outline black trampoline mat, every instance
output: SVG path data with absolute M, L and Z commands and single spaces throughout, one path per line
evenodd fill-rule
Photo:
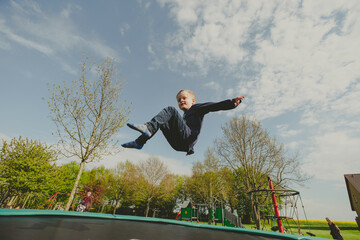
M 59 240 L 68 240 L 72 239 L 81 240 L 97 240 L 101 239 L 124 240 L 152 240 L 156 239 L 163 240 L 218 240 L 256 240 L 285 239 L 278 236 L 264 236 L 251 234 L 244 232 L 192 227 L 173 224 L 127 220 L 93 218 L 53 216 L 16 216 L 6 217 L 2 216 L 0 219 L 0 240 L 40 240 L 44 239 Z

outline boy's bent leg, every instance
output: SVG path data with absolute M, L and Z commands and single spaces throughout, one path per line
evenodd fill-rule
M 130 142 L 120 145 L 125 148 L 129 148 L 142 149 L 143 145 L 139 145 L 136 141 L 131 141 L 133 142 Z
M 188 152 L 189 148 L 189 138 L 191 135 L 191 131 L 189 128 L 184 130 L 174 129 L 170 129 L 164 128 L 166 129 L 161 129 L 164 135 L 168 142 L 174 150 L 179 151 Z
M 183 146 L 186 139 L 191 133 L 191 131 L 184 121 L 182 117 L 177 110 L 173 107 L 167 107 L 163 109 L 150 121 L 142 125 L 128 124 L 129 127 L 142 133 L 142 135 L 134 141 L 121 145 L 124 147 L 141 149 L 146 142 L 160 129 L 161 129 L 171 146 L 176 150 L 181 151 L 185 151 L 181 149 L 187 148 Z
M 150 121 L 145 124 L 149 130 L 152 134 L 152 135 L 156 133 L 158 129 L 167 128 L 170 126 L 171 122 L 175 119 L 183 121 L 182 117 L 176 109 L 175 107 L 170 106 L 163 109 L 155 116 Z
M 183 151 L 187 152 L 189 148 L 189 138 L 191 135 L 191 130 L 186 124 L 182 117 L 177 110 L 173 107 L 167 107 L 162 110 L 158 115 L 154 117 L 150 123 L 147 123 L 148 127 L 152 122 L 159 125 L 154 125 L 160 128 L 164 135 L 167 140 L 172 147 L 174 149 L 178 151 Z
M 131 148 L 142 149 L 144 145 L 151 137 L 146 136 L 148 135 L 143 134 L 134 141 L 123 144 L 120 146 L 127 148 Z
M 128 123 L 127 126 L 145 135 L 149 138 L 156 133 L 159 128 L 163 125 L 168 123 L 171 118 L 175 115 L 179 115 L 181 119 L 181 117 L 177 111 L 174 107 L 167 107 L 163 109 L 155 116 L 148 122 L 144 124 L 138 124 Z
M 151 137 L 152 135 L 152 134 L 149 130 L 146 124 L 137 124 L 127 123 L 127 126 L 146 135 L 147 137 Z

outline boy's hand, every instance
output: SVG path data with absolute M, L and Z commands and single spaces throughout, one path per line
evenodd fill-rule
M 243 96 L 239 97 L 236 97 L 235 100 L 234 105 L 237 106 L 238 106 L 245 97 Z

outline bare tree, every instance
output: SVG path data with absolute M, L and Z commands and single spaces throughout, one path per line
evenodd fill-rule
M 94 64 L 87 67 L 86 59 L 83 57 L 81 64 L 81 75 L 79 79 L 72 82 L 71 87 L 67 87 L 65 81 L 63 86 L 54 86 L 48 89 L 52 94 L 48 103 L 52 119 L 57 127 L 57 134 L 64 150 L 64 154 L 68 157 L 78 157 L 81 161 L 80 168 L 69 199 L 64 210 L 69 210 L 71 204 L 74 198 L 85 164 L 86 163 L 102 157 L 111 153 L 110 145 L 115 146 L 116 142 L 112 138 L 126 122 L 129 109 L 121 99 L 122 83 L 117 80 L 117 69 L 113 59 L 107 58 L 103 63 L 94 67 L 95 72 L 97 73 L 98 79 L 94 80 L 88 80 L 88 76 L 92 72 Z
M 112 175 L 108 182 L 109 186 L 108 193 L 110 197 L 114 202 L 113 214 L 117 213 L 116 212 L 117 208 L 119 208 L 123 201 L 125 201 L 129 199 L 134 198 L 134 194 L 136 190 L 136 184 L 138 177 L 138 171 L 136 166 L 127 160 L 125 163 L 119 163 L 115 169 L 112 169 Z
M 267 131 L 262 128 L 260 122 L 250 119 L 245 116 L 235 117 L 222 128 L 223 136 L 215 141 L 218 155 L 226 163 L 236 172 L 241 173 L 242 177 L 241 181 L 244 192 L 249 192 L 253 190 L 258 190 L 267 186 L 267 177 L 271 177 L 277 183 L 284 186 L 291 183 L 300 183 L 308 179 L 302 173 L 299 167 L 300 162 L 297 156 L 288 156 L 283 145 L 278 143 L 275 138 L 271 138 Z M 258 229 L 260 225 L 259 209 L 256 203 L 252 206 L 255 216 Z
M 162 187 L 169 191 L 169 185 L 163 182 L 167 180 L 172 180 L 168 177 L 169 175 L 169 170 L 161 160 L 156 157 L 150 157 L 148 160 L 144 161 L 139 164 L 140 178 L 138 184 L 139 188 L 138 189 L 138 193 L 140 197 L 146 204 L 145 216 L 147 217 L 149 212 L 151 203 L 156 199 L 163 197 L 164 194 L 166 194 L 166 191 L 162 191 Z M 172 188 L 175 188 L 174 184 Z
M 187 179 L 187 190 L 192 200 L 193 200 L 199 203 L 203 203 L 207 205 L 209 210 L 212 209 L 214 210 L 216 205 L 220 205 L 223 201 L 225 202 L 228 198 L 229 187 L 228 176 L 228 169 L 223 167 L 219 159 L 215 156 L 213 151 L 209 147 L 205 154 L 205 158 L 203 162 L 198 162 L 194 163 L 192 170 L 192 176 Z M 211 219 L 213 225 L 215 221 L 214 218 Z

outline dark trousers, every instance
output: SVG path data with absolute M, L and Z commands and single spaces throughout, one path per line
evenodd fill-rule
M 169 143 L 175 150 L 180 151 L 188 151 L 189 146 L 188 141 L 191 134 L 191 130 L 186 124 L 182 117 L 176 109 L 176 108 L 170 106 L 163 109 L 154 117 L 148 122 L 146 124 L 149 130 L 152 134 L 152 136 L 160 129 L 163 133 Z M 143 134 L 135 141 L 140 145 L 144 145 L 149 138 Z

